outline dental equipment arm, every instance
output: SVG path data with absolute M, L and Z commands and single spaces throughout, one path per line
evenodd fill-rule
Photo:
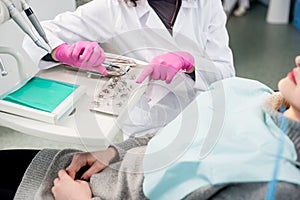
M 8 73 L 5 68 L 1 59 L 0 57 L 0 66 L 1 76 L 6 76 Z
M 32 24 L 37 31 L 38 33 L 48 45 L 50 48 L 49 41 L 50 40 L 48 40 L 44 31 L 40 23 L 39 22 L 39 21 L 31 8 L 27 3 L 25 0 L 21 0 L 22 8 Z
M 8 10 L 6 6 L 2 0 L 0 0 L 0 24 L 1 24 L 7 21 L 11 18 Z M 19 12 L 23 11 L 22 10 L 22 7 L 20 1 L 21 0 L 12 0 L 14 3 Z
M 43 49 L 49 53 L 51 52 L 51 49 L 43 44 L 34 34 L 29 26 L 24 19 L 21 14 L 13 3 L 9 0 L 0 0 L 0 4 L 2 3 L 2 5 L 0 5 L 2 11 L 0 14 L 0 19 L 3 18 L 0 22 L 3 21 L 3 22 L 9 19 L 9 17 L 5 16 L 5 7 L 8 11 L 9 15 L 18 25 L 34 42 L 37 46 Z M 26 9 L 30 8 L 27 3 L 23 0 L 22 1 L 22 7 Z M 34 26 L 38 24 L 39 24 L 37 19 L 34 20 L 34 22 L 32 22 Z M 42 28 L 41 27 L 36 30 L 39 32 L 41 32 Z M 4 14 L 4 17 L 1 16 L 2 12 Z

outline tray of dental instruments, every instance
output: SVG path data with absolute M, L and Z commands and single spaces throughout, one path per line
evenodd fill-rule
M 137 64 L 135 60 L 121 56 L 113 54 L 109 54 L 107 53 L 105 54 L 106 58 L 105 61 L 101 64 L 107 69 L 107 73 L 108 73 L 106 77 L 109 77 L 122 76 L 127 73 L 128 70 L 129 72 L 129 69 L 137 66 Z M 81 70 L 79 71 L 86 72 L 89 77 L 92 78 L 98 78 L 103 76 L 103 75 L 96 71 L 95 71 L 80 69 Z M 77 71 L 79 69 L 68 65 L 64 65 L 65 68 L 70 70 Z
M 146 63 L 141 62 L 125 57 L 114 57 L 110 55 L 106 57 L 104 64 L 108 66 L 107 69 L 110 70 L 107 79 L 104 84 L 97 85 L 94 93 L 94 97 L 92 101 L 90 106 L 90 110 L 100 112 L 117 116 L 125 109 L 129 109 L 129 107 L 134 105 L 144 92 L 146 90 L 149 79 L 145 80 L 142 84 L 137 84 L 136 80 L 145 67 Z M 95 74 L 91 74 L 89 75 L 95 76 Z

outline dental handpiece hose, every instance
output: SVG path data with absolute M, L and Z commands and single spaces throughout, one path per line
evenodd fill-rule
M 21 0 L 22 8 L 32 24 L 37 31 L 38 33 L 49 46 L 50 48 L 49 41 L 50 40 L 48 40 L 44 31 L 40 23 L 39 22 L 39 21 L 31 8 L 27 3 L 25 0 Z
M 11 1 L 7 0 L 2 0 L 6 6 L 10 14 L 10 16 L 19 26 L 34 42 L 37 46 L 41 48 L 50 53 L 50 49 L 42 44 L 41 42 L 34 34 L 27 23 L 25 21 L 20 13 L 16 8 L 15 6 Z

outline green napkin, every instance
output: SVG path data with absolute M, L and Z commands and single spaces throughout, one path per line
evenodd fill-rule
M 48 112 L 50 113 L 75 90 L 79 86 L 71 84 L 42 78 L 34 77 L 29 81 L 22 87 L 16 91 L 12 93 L 3 98 L 3 100 L 36 109 Z

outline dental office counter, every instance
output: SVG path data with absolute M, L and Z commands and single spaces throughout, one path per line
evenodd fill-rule
M 94 79 L 87 76 L 86 72 L 80 72 L 69 70 L 61 65 L 49 69 L 40 71 L 36 76 L 44 78 L 67 82 L 85 86 L 86 92 L 79 101 L 73 113 L 63 119 L 56 124 L 47 123 L 23 117 L 2 112 L 0 112 L 0 126 L 7 127 L 23 133 L 51 140 L 68 143 L 78 144 L 86 146 L 88 150 L 93 149 L 99 149 L 107 147 L 113 140 L 117 133 L 121 133 L 116 123 L 117 116 L 115 116 L 98 112 L 89 111 L 89 106 L 94 96 L 94 92 L 96 88 L 96 85 L 104 84 L 108 79 L 107 77 Z

